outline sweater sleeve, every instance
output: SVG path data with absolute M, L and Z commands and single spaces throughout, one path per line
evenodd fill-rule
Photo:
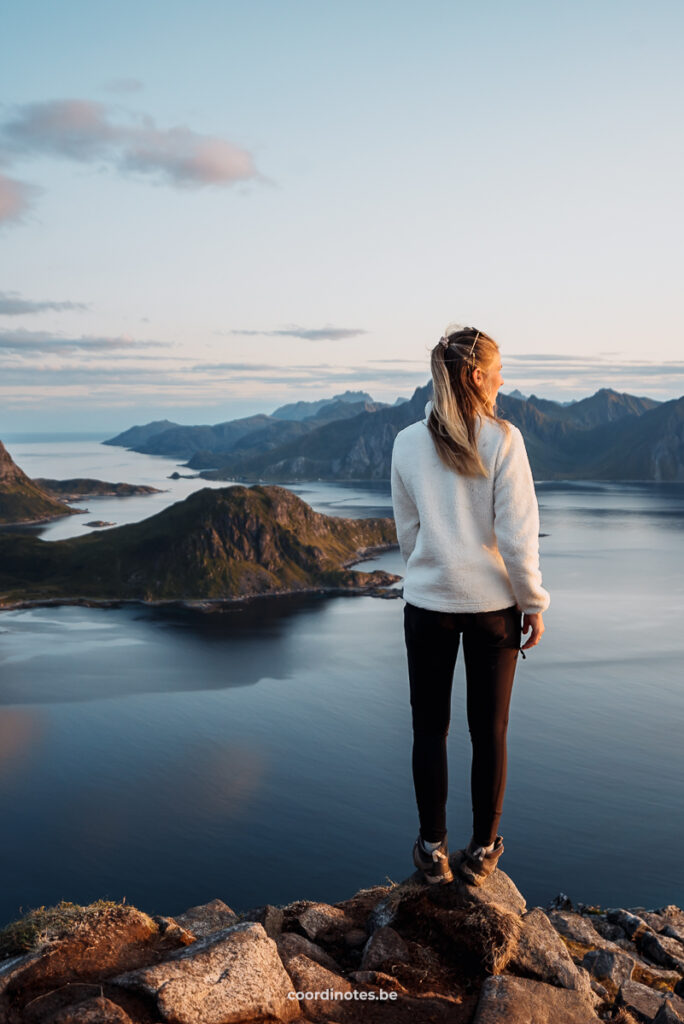
M 411 496 L 408 491 L 399 471 L 395 454 L 397 449 L 393 447 L 391 466 L 391 490 L 394 515 L 398 541 L 403 560 L 406 564 L 414 549 L 419 528 L 420 522 L 418 510 Z
M 494 485 L 494 526 L 498 547 L 505 564 L 517 603 L 524 613 L 534 613 L 546 611 L 551 597 L 543 587 L 539 563 L 539 513 L 532 475 L 522 435 L 518 428 L 509 423 L 509 435 L 497 462 Z

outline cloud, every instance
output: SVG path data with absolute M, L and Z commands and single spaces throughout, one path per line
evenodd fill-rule
M 44 331 L 31 331 L 23 329 L 11 330 L 0 330 L 0 351 L 10 351 L 16 354 L 31 352 L 41 352 L 45 354 L 67 354 L 76 350 L 85 350 L 108 353 L 114 350 L 127 350 L 134 351 L 139 348 L 158 347 L 167 347 L 165 342 L 136 340 L 124 336 L 114 337 L 87 336 L 83 335 L 78 338 L 67 338 Z
M 66 301 L 34 300 L 22 299 L 17 292 L 0 292 L 0 315 L 18 315 L 38 313 L 45 311 L 82 310 L 89 308 L 87 304 L 78 302 Z
M 345 328 L 330 326 L 319 328 L 306 328 L 293 325 L 287 328 L 272 330 L 233 330 L 228 333 L 235 335 L 275 337 L 295 337 L 300 339 L 317 341 L 322 340 L 341 340 L 362 335 L 367 333 L 366 329 L 354 328 Z M 216 332 L 220 334 L 225 332 Z
M 14 179 L 0 173 L 0 226 L 5 223 L 20 221 L 30 206 L 32 197 L 40 191 L 37 187 Z
M 112 79 L 104 83 L 102 87 L 105 91 L 128 94 L 141 91 L 145 88 L 141 80 L 131 77 L 121 77 Z
M 140 123 L 131 125 L 115 123 L 107 105 L 95 101 L 67 99 L 20 105 L 13 118 L 0 127 L 0 136 L 5 152 L 20 157 L 35 155 L 57 156 L 76 161 L 105 163 L 121 171 L 153 176 L 176 187 L 200 187 L 210 185 L 228 185 L 259 176 L 250 153 L 221 138 L 200 134 L 183 125 L 165 129 L 157 128 L 153 119 L 146 115 L 139 118 Z

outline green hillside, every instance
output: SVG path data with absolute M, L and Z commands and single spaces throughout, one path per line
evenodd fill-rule
M 203 489 L 146 520 L 96 534 L 49 543 L 28 535 L 0 534 L 0 606 L 23 600 L 53 598 L 134 599 L 146 601 L 224 599 L 315 588 L 332 589 L 370 588 L 399 579 L 386 573 L 353 572 L 346 567 L 373 549 L 396 545 L 395 523 L 389 518 L 348 519 L 321 515 L 287 489 L 276 486 L 235 487 Z

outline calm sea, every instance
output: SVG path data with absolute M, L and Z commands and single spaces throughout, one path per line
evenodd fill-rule
M 67 899 L 82 903 L 101 897 L 126 900 L 150 912 L 172 913 L 219 896 L 235 909 L 302 898 L 338 901 L 367 886 L 412 873 L 411 848 L 417 829 L 410 770 L 410 724 L 401 599 L 301 597 L 266 600 L 212 615 L 129 606 L 116 609 L 40 608 L 0 612 L 0 923 L 32 907 Z M 544 642 L 518 665 L 509 730 L 509 782 L 502 825 L 506 848 L 503 865 L 533 906 L 563 891 L 576 900 L 621 906 L 684 903 L 682 795 L 684 791 L 684 627 L 684 486 L 677 484 L 538 484 L 542 524 L 542 569 L 552 600 Z M 48 541 L 90 530 L 84 523 L 95 518 L 121 524 L 151 515 L 207 482 L 167 479 L 171 472 L 191 473 L 170 460 L 101 445 L 96 438 L 3 438 L 15 460 L 30 476 L 89 477 L 155 485 L 165 493 L 148 497 L 89 499 L 86 513 L 35 530 Z M 454 682 L 450 754 L 449 835 L 453 849 L 470 838 L 469 755 L 463 670 L 460 658 Z M 388 484 L 315 484 L 291 488 L 325 514 L 356 516 L 392 514 Z M 396 549 L 362 566 L 402 572 Z

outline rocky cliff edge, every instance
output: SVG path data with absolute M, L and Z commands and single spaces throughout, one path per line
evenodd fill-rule
M 237 915 L 219 898 L 173 917 L 150 916 L 126 904 L 97 903 L 85 908 L 67 904 L 33 912 L 0 933 L 0 1020 L 9 1024 L 260 1024 L 279 1022 L 442 1024 L 636 1024 L 673 1024 L 684 1020 L 684 911 L 672 905 L 656 910 L 574 906 L 562 895 L 546 908 L 529 907 L 511 879 L 499 869 L 478 889 L 458 881 L 430 889 L 413 876 L 403 882 L 368 888 L 335 905 L 301 900 L 284 907 L 264 906 Z M 456 868 L 460 851 L 451 856 Z

